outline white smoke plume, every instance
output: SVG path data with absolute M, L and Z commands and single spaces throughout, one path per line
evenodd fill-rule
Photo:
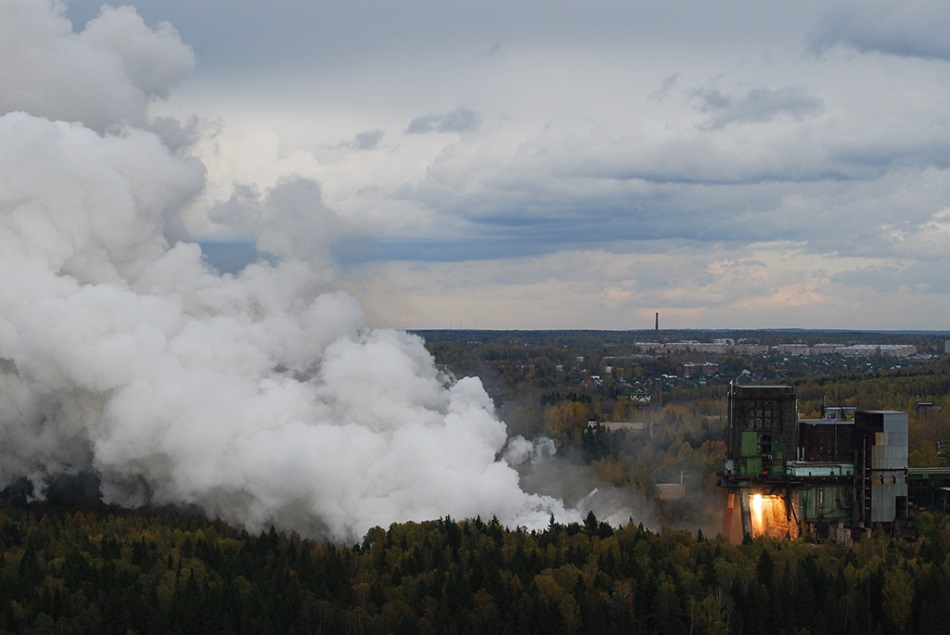
M 477 378 L 453 382 L 439 373 L 419 338 L 398 331 L 365 329 L 359 304 L 335 288 L 321 258 L 305 257 L 308 236 L 319 234 L 328 214 L 317 201 L 310 216 L 299 205 L 309 186 L 292 180 L 254 203 L 277 206 L 257 227 L 262 244 L 279 260 L 252 264 L 236 275 L 220 275 L 205 264 L 197 243 L 171 240 L 180 225 L 179 210 L 203 190 L 205 168 L 196 160 L 176 156 L 156 134 L 146 131 L 149 101 L 164 95 L 195 61 L 170 25 L 148 28 L 132 8 L 105 9 L 78 33 L 64 17 L 62 5 L 48 0 L 3 0 L 0 11 L 0 487 L 27 476 L 40 492 L 47 477 L 89 470 L 100 476 L 105 500 L 123 505 L 162 504 L 197 506 L 208 514 L 256 531 L 271 526 L 339 540 L 357 540 L 370 526 L 417 518 L 494 516 L 511 525 L 544 526 L 552 513 L 562 521 L 581 517 L 554 498 L 523 492 L 516 471 L 500 456 L 507 432 Z

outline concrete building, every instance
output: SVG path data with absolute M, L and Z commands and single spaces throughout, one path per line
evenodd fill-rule
M 863 411 L 855 414 L 855 425 L 860 443 L 855 449 L 855 473 L 859 504 L 855 506 L 854 522 L 858 526 L 868 527 L 880 523 L 893 523 L 907 518 L 908 418 L 907 413 L 895 411 Z
M 773 349 L 776 353 L 786 355 L 797 355 L 802 356 L 811 354 L 811 348 L 805 344 L 780 344 L 774 346 Z
M 686 378 L 700 376 L 710 377 L 719 373 L 721 367 L 719 363 L 713 362 L 685 362 L 678 367 L 678 371 L 681 376 Z
M 686 488 L 684 483 L 657 483 L 656 486 L 657 497 L 661 500 L 667 501 L 674 500 L 678 500 L 684 498 L 686 493 Z

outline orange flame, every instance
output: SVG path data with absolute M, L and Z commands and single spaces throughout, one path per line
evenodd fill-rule
M 750 496 L 750 506 L 752 525 L 752 533 L 753 537 L 764 535 L 775 537 L 785 537 L 788 533 L 789 527 L 784 498 L 780 496 L 761 495 L 757 493 Z

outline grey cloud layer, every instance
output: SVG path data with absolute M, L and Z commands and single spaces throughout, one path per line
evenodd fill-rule
M 830 9 L 817 25 L 809 37 L 810 50 L 815 53 L 823 53 L 837 46 L 849 47 L 864 53 L 876 53 L 905 57 L 950 60 L 950 40 L 945 36 L 950 28 L 950 8 L 946 3 L 935 0 L 914 0 L 903 2 L 892 0 L 876 0 L 871 2 L 850 3 Z
M 740 0 L 665 4 L 608 2 L 589 7 L 563 1 L 540 3 L 401 3 L 398 9 L 376 1 L 317 8 L 311 3 L 282 2 L 269 7 L 240 0 L 246 14 L 214 17 L 211 10 L 175 0 L 160 7 L 140 2 L 150 21 L 179 16 L 183 33 L 194 34 L 196 55 L 211 62 L 203 78 L 215 83 L 220 104 L 240 94 L 265 125 L 280 126 L 285 102 L 306 113 L 278 132 L 277 161 L 297 152 L 318 157 L 301 169 L 322 182 L 320 203 L 362 229 L 372 248 L 350 250 L 347 265 L 376 260 L 491 262 L 499 258 L 537 258 L 572 250 L 658 254 L 676 245 L 699 251 L 753 251 L 758 244 L 787 243 L 817 259 L 887 258 L 890 264 L 878 287 L 932 289 L 946 282 L 946 211 L 950 96 L 946 83 L 948 10 L 939 2 L 758 3 Z M 862 263 L 833 279 L 856 289 L 875 288 L 875 274 Z M 188 87 L 193 96 L 207 95 L 198 82 Z M 711 279 L 729 271 L 709 264 Z

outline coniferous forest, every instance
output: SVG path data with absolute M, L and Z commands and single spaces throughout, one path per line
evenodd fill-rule
M 194 516 L 136 514 L 119 511 L 70 511 L 38 507 L 1 509 L 0 631 L 30 633 L 834 633 L 943 633 L 950 617 L 950 522 L 946 516 L 920 512 L 913 517 L 911 539 L 898 540 L 872 533 L 850 548 L 759 538 L 738 545 L 681 530 L 649 531 L 634 523 L 614 529 L 590 514 L 583 523 L 560 525 L 553 521 L 545 531 L 508 530 L 496 521 L 443 519 L 372 528 L 358 545 L 327 544 L 272 530 L 255 535 Z

